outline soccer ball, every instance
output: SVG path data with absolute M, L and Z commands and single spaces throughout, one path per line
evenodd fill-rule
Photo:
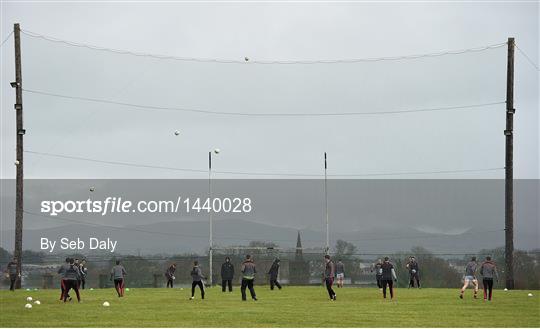
M 508 289 L 506 288 L 504 288 L 504 291 L 508 291 Z
M 93 289 L 95 288 L 90 288 L 91 291 L 95 290 Z
M 248 57 L 244 57 L 244 59 L 247 63 L 249 60 L 249 58 Z
M 26 300 L 30 302 L 31 301 L 34 299 L 31 297 L 27 297 Z
M 32 308 L 32 305 L 28 303 L 28 304 L 25 305 L 25 308 L 30 309 Z
M 174 133 L 176 137 L 177 136 L 180 135 L 180 131 L 178 130 L 177 129 Z
M 110 306 L 109 302 L 105 301 L 103 304 L 104 307 L 109 307 Z
M 130 291 L 130 288 L 127 288 L 124 290 L 129 291 Z
M 90 189 L 90 192 L 94 192 L 95 191 L 95 187 L 90 187 L 89 191 Z
M 36 300 L 34 303 L 34 304 L 39 305 L 41 304 L 39 300 Z
M 214 151 L 215 154 L 219 154 L 220 153 L 220 149 L 218 148 L 217 147 Z
M 180 288 L 180 290 L 183 290 L 183 288 Z
M 413 274 L 417 272 L 416 271 L 414 268 L 412 271 Z
M 172 276 L 172 279 L 175 280 L 175 276 Z
M 530 293 L 529 292 L 528 297 L 533 297 L 533 295 L 534 294 Z

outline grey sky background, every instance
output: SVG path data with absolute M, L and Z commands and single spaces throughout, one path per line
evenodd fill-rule
M 329 174 L 353 174 L 493 168 L 504 166 L 504 104 L 473 110 L 373 116 L 308 118 L 245 118 L 160 111 L 137 111 L 124 107 L 60 99 L 24 93 L 26 150 L 172 167 L 207 169 L 207 151 L 219 146 L 222 152 L 214 161 L 214 170 L 285 173 L 322 174 L 322 152 L 329 153 Z M 538 64 L 538 3 L 326 3 L 56 3 L 2 2 L 1 37 L 5 38 L 16 21 L 26 30 L 63 39 L 119 49 L 187 57 L 266 60 L 356 58 L 402 55 L 466 48 L 505 42 L 509 36 Z M 23 82 L 24 88 L 74 96 L 91 97 L 141 104 L 255 113 L 270 112 L 330 112 L 399 110 L 495 102 L 505 99 L 506 47 L 476 53 L 408 61 L 323 65 L 258 65 L 214 64 L 156 60 L 71 47 L 23 35 Z M 516 51 L 515 120 L 515 178 L 539 178 L 538 72 Z M 27 178 L 204 178 L 207 174 L 125 167 L 25 154 L 25 170 Z M 14 178 L 15 121 L 14 94 L 8 83 L 14 78 L 12 39 L 2 47 L 1 178 Z M 502 178 L 504 173 L 500 170 L 478 173 L 391 176 L 397 178 Z M 177 128 L 183 132 L 178 138 L 172 134 Z M 243 177 L 221 174 L 219 178 Z

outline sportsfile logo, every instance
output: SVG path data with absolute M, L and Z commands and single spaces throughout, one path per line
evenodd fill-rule
M 64 201 L 54 200 L 45 200 L 41 202 L 41 213 L 45 213 L 51 216 L 56 216 L 63 213 L 96 213 L 102 216 L 115 213 L 176 213 L 184 211 L 187 213 L 194 212 L 199 213 L 203 212 L 222 213 L 248 213 L 252 211 L 252 202 L 250 198 L 240 198 L 236 197 L 232 198 L 183 198 L 180 196 L 175 200 L 143 200 L 135 202 L 129 200 L 125 200 L 121 197 L 108 197 L 103 200 L 79 200 L 75 201 L 71 200 Z

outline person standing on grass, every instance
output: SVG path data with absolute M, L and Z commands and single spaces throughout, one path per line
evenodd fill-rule
M 177 264 L 173 263 L 167 269 L 165 273 L 165 276 L 167 280 L 167 288 L 173 288 L 173 281 L 175 280 L 175 276 L 174 276 L 176 269 L 176 265 Z
M 383 262 L 382 259 L 378 259 L 377 261 L 378 262 L 374 264 L 371 270 L 371 272 L 375 271 L 375 275 L 376 281 L 378 287 L 382 292 L 382 266 Z
M 490 256 L 487 256 L 485 261 L 482 264 L 480 268 L 480 275 L 482 275 L 483 283 L 484 301 L 488 300 L 491 301 L 492 297 L 493 283 L 493 279 L 499 280 L 496 264 L 492 261 Z
M 477 299 L 478 286 L 478 282 L 476 277 L 476 273 L 477 267 L 476 257 L 472 256 L 471 261 L 467 263 L 465 270 L 464 280 L 464 284 L 462 288 L 461 289 L 459 298 L 463 300 L 463 295 L 468 286 L 472 283 L 472 284 L 474 288 L 474 293 L 473 298 Z
M 386 300 L 386 289 L 388 285 L 391 299 L 395 298 L 394 297 L 394 295 L 393 282 L 397 282 L 397 278 L 393 264 L 390 262 L 388 257 L 385 257 L 383 262 L 381 266 L 382 273 L 381 278 L 383 296 Z
M 324 278 L 325 283 L 330 299 L 331 300 L 335 301 L 336 299 L 336 294 L 332 287 L 334 281 L 335 273 L 335 265 L 331 259 L 329 255 L 325 255 L 324 258 L 325 265 Z
M 270 289 L 274 291 L 274 286 L 277 286 L 280 291 L 282 289 L 282 287 L 278 281 L 278 277 L 280 264 L 280 260 L 279 259 L 275 259 L 270 268 L 270 269 L 268 273 L 270 277 Z
M 22 277 L 21 276 L 17 268 L 17 259 L 13 257 L 12 261 L 11 261 L 7 264 L 6 273 L 8 275 L 10 282 L 10 291 L 14 291 L 15 289 L 15 284 L 18 278 Z
M 344 280 L 344 265 L 341 259 L 339 259 L 335 266 L 336 268 L 337 287 L 340 288 L 344 287 L 343 286 Z
M 111 269 L 110 278 L 112 280 L 114 280 L 115 289 L 118 295 L 118 297 L 123 297 L 124 295 L 125 283 L 125 275 L 127 275 L 125 268 L 121 265 L 119 260 L 117 260 L 115 266 Z
M 65 290 L 63 298 L 64 304 L 69 296 L 69 292 L 72 288 L 75 291 L 78 302 L 82 301 L 81 300 L 79 290 L 79 284 L 81 276 L 78 266 L 77 266 L 74 261 L 71 257 L 69 264 L 63 272 L 63 279 L 65 286 Z M 71 298 L 68 299 L 71 300 Z
M 81 272 L 80 267 L 80 262 L 78 258 L 75 258 L 74 260 L 74 264 L 77 268 L 79 270 L 79 274 Z M 80 275 L 79 276 L 79 280 L 77 281 L 78 287 L 80 287 L 82 282 L 82 279 Z
M 246 259 L 241 266 L 242 279 L 241 286 L 241 290 L 242 300 L 246 302 L 246 287 L 249 289 L 251 296 L 254 301 L 258 301 L 256 295 L 254 288 L 254 282 L 255 274 L 257 273 L 255 264 L 252 259 L 250 255 L 246 255 Z
M 86 266 L 86 261 L 84 258 L 81 262 L 79 267 L 81 276 L 81 287 L 84 291 L 85 287 L 86 279 L 88 271 L 88 270 Z
M 66 282 L 64 281 L 64 277 L 65 273 L 69 267 L 71 260 L 70 256 L 65 259 L 65 264 L 61 265 L 62 266 L 58 269 L 57 273 L 61 275 L 61 283 L 60 285 L 61 289 L 61 293 L 60 300 L 63 301 L 66 296 L 71 302 L 72 298 L 69 295 L 66 290 Z
M 222 292 L 226 292 L 226 288 L 228 285 L 228 291 L 232 293 L 232 282 L 234 275 L 234 267 L 232 263 L 231 262 L 229 257 L 226 257 L 224 262 L 221 267 L 222 288 Z
M 190 301 L 194 299 L 195 289 L 196 286 L 199 286 L 201 294 L 201 299 L 204 299 L 205 295 L 205 290 L 204 288 L 203 279 L 206 279 L 203 275 L 200 267 L 198 261 L 194 261 L 194 265 L 192 270 L 190 274 L 191 274 L 192 278 L 192 285 Z
M 414 256 L 410 256 L 408 263 L 407 262 L 406 267 L 409 271 L 410 278 L 409 280 L 409 284 L 408 288 L 414 287 L 415 285 L 415 279 L 417 284 L 417 288 L 420 288 L 419 277 L 419 266 Z

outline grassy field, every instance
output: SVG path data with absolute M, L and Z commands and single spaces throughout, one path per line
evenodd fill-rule
M 540 327 L 540 306 L 539 291 L 494 291 L 494 301 L 487 303 L 481 299 L 473 300 L 471 291 L 467 291 L 464 300 L 458 299 L 458 289 L 397 289 L 395 301 L 384 300 L 377 288 L 343 288 L 337 290 L 337 302 L 329 301 L 324 287 L 286 287 L 282 290 L 270 291 L 267 286 L 256 287 L 259 301 L 241 301 L 239 288 L 231 293 L 222 293 L 219 287 L 207 289 L 207 298 L 202 301 L 196 293 L 196 300 L 188 300 L 190 289 L 130 289 L 124 298 L 117 298 L 113 289 L 83 290 L 81 304 L 74 302 L 64 304 L 59 301 L 59 290 L 19 291 L 0 291 L 1 302 L 0 327 Z M 41 301 L 41 305 L 33 305 L 32 309 L 24 309 L 27 295 Z M 104 301 L 110 301 L 110 308 L 102 307 Z M 533 292 L 533 297 L 527 297 L 528 292 Z

